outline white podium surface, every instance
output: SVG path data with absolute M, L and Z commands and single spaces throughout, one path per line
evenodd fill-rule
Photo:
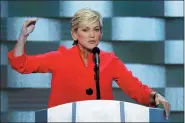
M 51 108 L 40 110 L 35 112 L 35 122 L 169 122 L 169 120 L 166 120 L 164 115 L 164 111 L 163 109 L 155 108 L 148 107 L 140 105 L 127 102 L 110 100 L 89 100 L 85 101 L 80 101 L 56 106 Z

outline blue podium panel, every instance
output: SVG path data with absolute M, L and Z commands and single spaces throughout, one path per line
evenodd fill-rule
M 102 100 L 90 100 L 86 101 L 82 101 L 70 103 L 42 110 L 35 112 L 35 121 L 38 122 L 168 122 L 170 121 L 165 119 L 164 111 L 163 109 L 155 108 L 151 108 L 144 106 L 127 102 L 118 101 Z
M 150 118 L 150 122 L 171 122 L 165 118 L 165 111 L 161 109 L 151 108 L 150 107 L 149 112 L 150 116 L 149 114 Z

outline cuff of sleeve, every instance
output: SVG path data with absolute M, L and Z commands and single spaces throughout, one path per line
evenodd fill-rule
M 9 52 L 8 53 L 8 59 L 11 66 L 16 69 L 21 67 L 21 65 L 22 67 L 26 59 L 26 54 L 24 50 L 24 53 L 20 56 L 16 56 L 12 55 L 14 54 L 14 49 Z
M 159 93 L 155 92 L 154 96 L 152 97 L 154 101 L 154 102 L 150 103 L 150 106 L 155 108 L 159 106 L 157 105 L 156 105 L 155 101 L 156 95 L 157 94 Z
M 152 91 L 153 93 L 153 90 L 149 88 L 148 94 L 147 95 L 145 99 L 144 100 L 146 101 L 145 104 L 151 107 L 155 107 L 155 105 L 151 104 L 150 100 L 151 94 Z
M 150 107 L 156 108 L 157 106 L 155 102 L 151 102 L 151 101 L 149 101 L 149 105 Z M 157 94 L 157 92 L 151 89 L 150 94 L 151 94 L 151 92 L 155 92 L 155 94 Z M 149 98 L 151 98 L 151 95 L 149 95 Z M 152 98 L 154 98 L 153 96 Z M 155 99 L 153 99 L 154 101 Z M 149 99 L 150 100 L 150 99 Z

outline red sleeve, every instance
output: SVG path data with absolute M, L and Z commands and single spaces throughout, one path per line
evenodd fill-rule
M 114 56 L 115 58 L 113 60 L 113 74 L 114 74 L 113 78 L 117 83 L 120 88 L 130 97 L 135 100 L 139 103 L 143 105 L 151 106 L 150 103 L 150 94 L 153 90 L 148 87 L 148 86 L 143 84 L 134 76 L 133 76 L 131 71 L 129 71 L 120 59 Z
M 9 52 L 8 53 L 8 59 L 11 67 L 18 72 L 23 74 L 34 73 L 41 73 L 52 72 L 53 68 L 54 68 L 55 62 L 60 53 L 58 52 L 60 51 L 54 51 L 43 54 L 33 55 L 34 56 L 28 55 L 24 52 L 24 54 L 20 56 L 17 57 L 13 56 L 14 52 L 14 49 Z

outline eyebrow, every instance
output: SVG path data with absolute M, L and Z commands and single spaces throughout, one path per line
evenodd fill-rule
M 90 27 L 89 27 L 85 26 L 87 27 L 82 27 L 82 29 L 90 29 Z M 92 29 L 100 28 L 100 26 L 97 26 Z
M 91 28 L 87 26 L 83 27 L 81 28 Z M 100 28 L 100 26 L 96 26 L 93 28 L 98 28 L 96 27 Z

